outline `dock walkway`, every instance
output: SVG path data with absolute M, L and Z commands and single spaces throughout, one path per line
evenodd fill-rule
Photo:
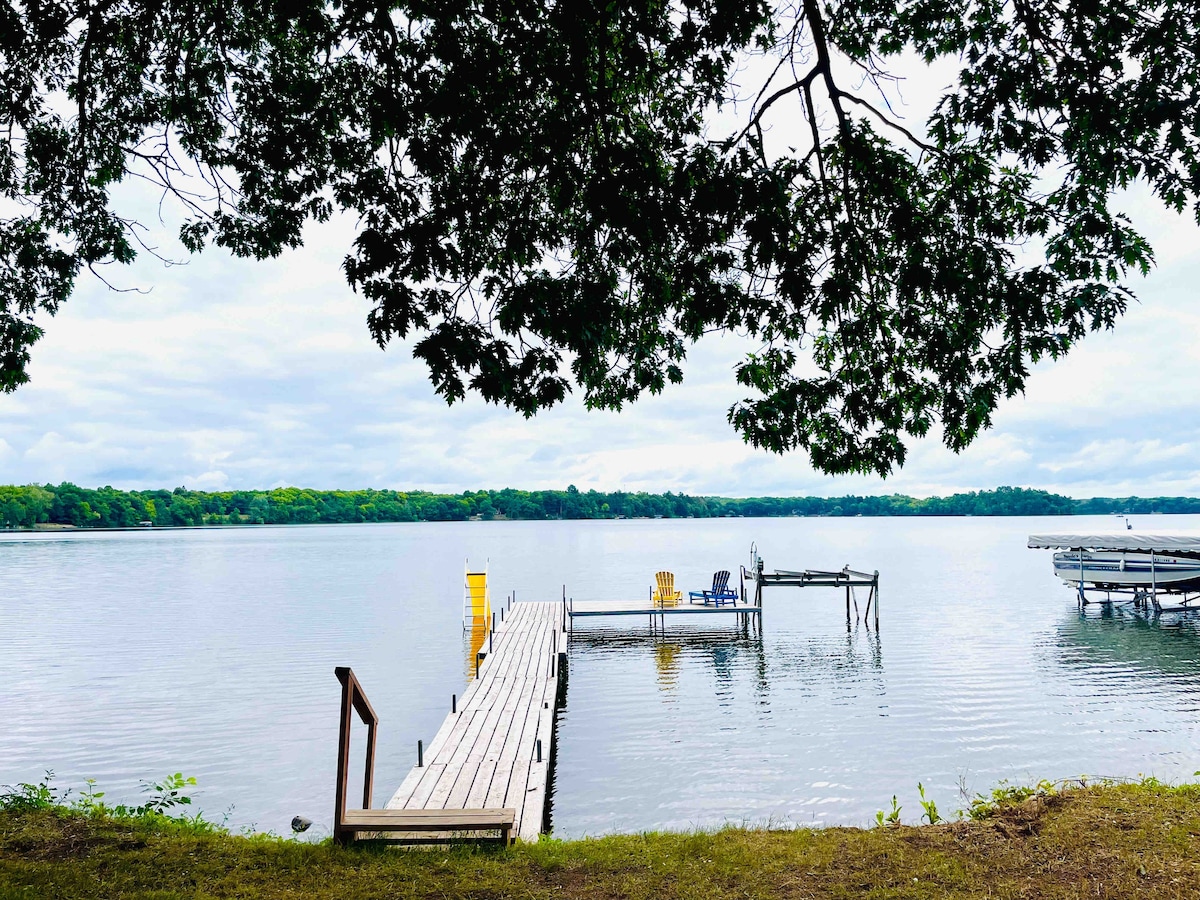
M 413 768 L 386 806 L 391 809 L 435 810 L 512 808 L 517 812 L 514 830 L 522 840 L 535 840 L 543 828 L 562 659 L 566 649 L 561 602 L 521 602 L 513 605 L 491 636 L 491 652 L 481 661 L 478 676 L 468 687 L 425 751 L 424 765 Z
M 749 623 L 752 616 L 760 615 L 762 611 L 761 605 L 740 600 L 728 601 L 720 605 L 706 605 L 702 603 L 683 601 L 674 606 L 658 606 L 649 598 L 637 600 L 570 600 L 566 607 L 569 629 L 573 630 L 574 620 L 580 618 L 623 616 L 647 616 L 653 628 L 656 622 L 663 623 L 666 616 L 701 614 L 735 614 L 739 623 Z

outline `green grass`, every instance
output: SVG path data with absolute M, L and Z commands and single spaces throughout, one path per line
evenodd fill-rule
M 545 840 L 504 850 L 461 848 L 413 850 L 365 845 L 344 848 L 258 836 L 240 836 L 155 814 L 124 817 L 45 804 L 0 811 L 0 900 L 55 898 L 407 898 L 623 898 L 979 898 L 1193 898 L 1200 895 L 1200 785 L 1170 786 L 1148 783 L 1036 791 L 1001 789 L 968 820 L 933 826 L 779 831 L 731 829 L 707 833 L 656 833 L 574 841 Z

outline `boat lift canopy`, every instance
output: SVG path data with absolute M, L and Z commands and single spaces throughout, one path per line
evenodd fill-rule
M 1200 534 L 1154 534 L 1124 531 L 1122 532 L 1074 534 L 1064 533 L 1030 535 L 1027 546 L 1032 549 L 1088 550 L 1099 551 L 1134 551 L 1158 553 L 1186 552 L 1200 554 Z

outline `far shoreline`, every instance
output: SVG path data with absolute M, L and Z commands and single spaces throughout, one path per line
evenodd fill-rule
M 464 519 L 441 519 L 349 522 L 304 522 L 178 525 L 126 526 L 80 526 L 56 523 L 41 523 L 32 527 L 0 527 L 0 534 L 29 535 L 70 535 L 124 532 L 144 533 L 186 531 L 249 530 L 253 529 L 404 525 L 493 524 L 513 524 L 559 522 L 599 523 L 664 521 L 675 522 L 703 522 L 739 520 L 772 521 L 798 519 L 855 519 L 934 520 L 977 518 L 990 520 L 1013 519 L 1081 518 L 1087 516 L 1108 516 L 1104 513 L 1035 513 L 1013 514 L 929 513 L 903 515 L 886 513 L 845 515 L 828 514 L 806 515 L 722 516 L 697 517 L 693 516 L 627 516 L 536 519 L 511 519 L 498 516 L 491 519 L 483 519 L 477 516 Z M 1151 512 L 1136 514 L 1155 517 L 1200 515 L 1200 513 L 1173 513 Z

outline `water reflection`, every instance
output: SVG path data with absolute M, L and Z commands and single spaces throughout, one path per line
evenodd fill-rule
M 678 677 L 678 657 L 680 649 L 680 644 L 674 641 L 661 640 L 657 644 L 655 650 L 655 659 L 658 676 L 657 680 L 661 689 L 668 690 L 675 688 Z
M 464 663 L 464 674 L 468 682 L 476 678 L 478 655 L 482 650 L 488 634 L 488 621 L 480 618 L 473 618 L 470 630 L 464 629 L 463 643 L 465 656 Z
M 772 659 L 776 674 L 787 672 L 807 677 L 814 673 L 855 680 L 867 673 L 882 676 L 884 668 L 881 636 L 877 630 L 856 625 L 839 637 L 795 633 L 783 636 L 778 657 Z
M 336 764 L 338 695 L 332 667 L 353 664 L 382 719 L 376 795 L 397 786 L 413 763 L 414 741 L 433 737 L 488 639 L 483 626 L 464 632 L 463 558 L 493 559 L 493 588 L 531 599 L 557 599 L 565 581 L 576 596 L 635 596 L 644 588 L 642 575 L 671 561 L 681 584 L 709 584 L 715 559 L 738 559 L 755 539 L 771 562 L 832 567 L 858 560 L 884 572 L 886 660 L 878 633 L 843 619 L 843 598 L 809 590 L 768 594 L 762 636 L 741 634 L 721 621 L 674 623 L 656 637 L 646 628 L 573 636 L 567 708 L 560 711 L 556 760 L 555 832 L 562 836 L 752 821 L 865 825 L 897 793 L 907 816 L 918 808 L 917 783 L 952 810 L 962 774 L 982 792 L 999 782 L 1093 774 L 1188 779 L 1200 764 L 1200 619 L 1165 613 L 1155 619 L 1096 607 L 1082 615 L 1042 558 L 1024 547 L 1029 532 L 1056 530 L 1047 520 L 849 519 L 466 523 L 105 533 L 0 540 L 0 783 L 34 780 L 53 767 L 63 786 L 78 787 L 90 776 L 117 802 L 140 802 L 140 779 L 183 770 L 203 785 L 198 807 L 215 816 L 235 804 L 231 824 L 283 830 L 296 812 L 328 823 Z M 1163 521 L 1164 531 L 1200 528 L 1199 519 Z M 1073 517 L 1061 529 L 1103 528 Z
M 737 670 L 748 666 L 754 672 L 759 683 L 765 687 L 767 670 L 762 635 L 755 632 L 682 629 L 665 633 L 641 631 L 625 632 L 611 627 L 575 631 L 570 638 L 571 652 L 610 654 L 618 653 L 630 658 L 630 665 L 637 665 L 633 660 L 638 654 L 653 656 L 656 681 L 661 691 L 674 690 L 679 682 L 681 665 L 698 666 L 712 673 L 718 685 L 730 686 Z
M 1142 612 L 1126 606 L 1102 605 L 1088 607 L 1065 618 L 1056 629 L 1057 647 L 1061 664 L 1076 674 L 1105 680 L 1108 684 L 1100 688 L 1106 692 L 1145 688 L 1147 678 L 1155 687 L 1168 687 L 1182 695 L 1190 706 L 1200 706 L 1200 620 L 1194 614 Z

